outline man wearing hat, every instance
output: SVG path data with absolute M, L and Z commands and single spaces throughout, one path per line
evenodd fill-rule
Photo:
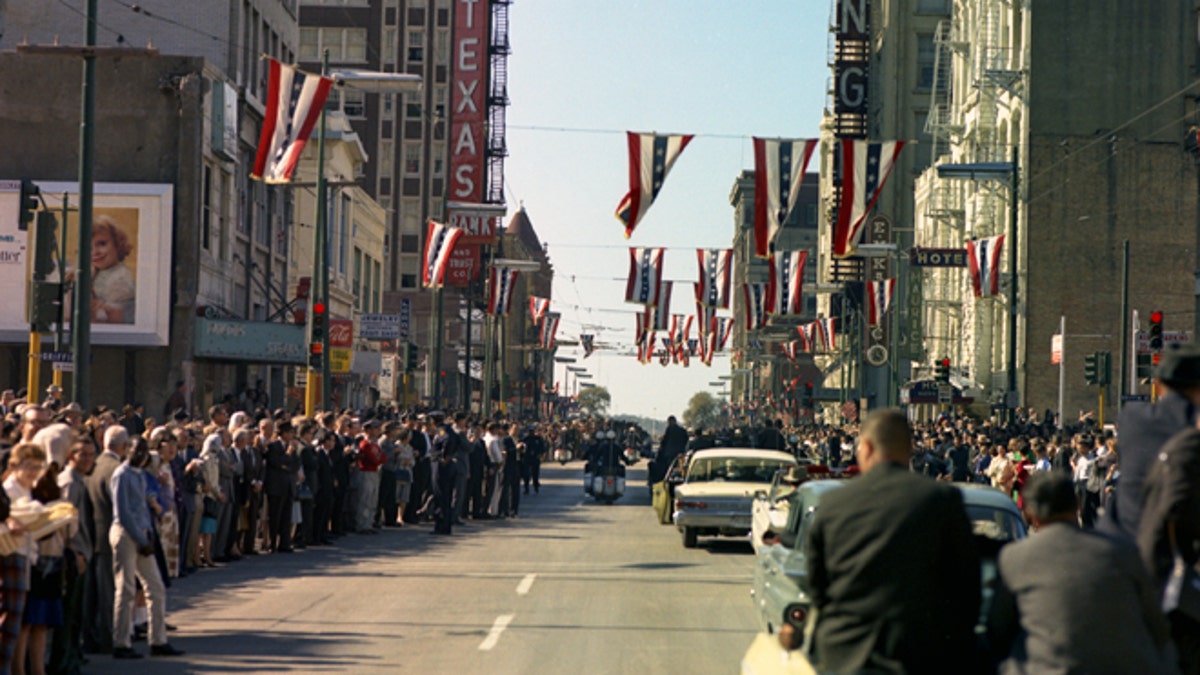
M 46 390 L 47 396 L 42 405 L 53 410 L 57 410 L 61 405 L 63 392 L 62 387 L 56 384 L 50 384 Z
M 268 548 L 275 553 L 289 553 L 293 551 L 291 539 L 291 523 L 292 501 L 296 487 L 295 478 L 300 466 L 299 455 L 293 443 L 295 431 L 290 421 L 285 420 L 275 425 L 276 438 L 268 442 L 264 456 L 266 470 L 264 484 L 268 505 L 268 527 L 269 535 Z
M 1180 345 L 1172 344 L 1164 351 L 1154 379 L 1155 386 L 1164 393 L 1153 403 L 1130 403 L 1123 408 L 1118 421 L 1119 437 L 1117 446 L 1121 465 L 1121 477 L 1101 524 L 1102 529 L 1135 539 L 1142 510 L 1143 483 L 1161 448 L 1176 433 L 1194 424 L 1200 404 L 1200 348 L 1194 342 Z

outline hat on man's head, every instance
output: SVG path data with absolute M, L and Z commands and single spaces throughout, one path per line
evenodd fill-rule
M 50 394 L 56 394 L 62 392 L 62 387 L 56 384 L 52 384 L 47 387 L 46 392 Z
M 276 423 L 275 427 L 278 434 L 289 432 L 294 432 L 294 428 L 291 422 L 287 420 L 283 420 Z
M 78 413 L 82 415 L 85 412 L 81 405 L 77 402 L 71 402 L 62 408 L 60 412 L 69 413 Z
M 371 418 L 363 422 L 363 428 L 377 428 L 381 425 L 378 419 Z
M 1161 360 L 1155 372 L 1155 376 L 1169 386 L 1176 389 L 1194 386 L 1200 386 L 1200 346 L 1194 343 L 1172 343 L 1163 351 Z

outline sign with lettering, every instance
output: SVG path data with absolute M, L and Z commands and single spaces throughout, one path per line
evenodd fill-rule
M 913 248 L 910 252 L 910 264 L 914 267 L 968 267 L 966 249 L 918 248 Z
M 1163 331 L 1163 341 L 1164 345 L 1179 344 L 1190 342 L 1192 334 L 1188 331 Z M 1137 354 L 1151 354 L 1148 332 L 1140 329 L 1137 333 Z
M 352 320 L 331 320 L 329 323 L 329 343 L 330 347 L 340 347 L 347 348 L 352 347 L 354 326 Z
M 305 327 L 291 324 L 214 319 L 198 317 L 195 323 L 195 353 L 196 357 L 234 361 L 248 361 L 281 364 L 302 365 L 307 363 Z
M 399 338 L 400 328 L 400 316 L 396 314 L 376 314 L 361 314 L 359 320 L 359 336 L 366 340 L 393 340 Z
M 480 247 L 476 245 L 464 244 L 460 241 L 452 252 L 447 263 L 445 281 L 446 285 L 461 287 L 466 286 L 478 276 L 478 270 L 480 266 Z
M 412 303 L 410 298 L 404 298 L 400 300 L 399 311 L 397 315 L 399 320 L 397 340 L 407 341 L 410 337 L 411 331 Z
M 345 348 L 335 348 L 331 347 L 329 351 L 329 364 L 330 372 L 340 374 L 349 373 L 351 369 L 353 354 L 352 350 Z
M 482 199 L 484 185 L 485 108 L 488 83 L 488 63 L 487 36 L 489 3 L 478 0 L 456 0 L 454 15 L 450 140 L 451 145 L 449 165 L 449 199 L 479 203 Z
M 501 218 L 482 211 L 472 211 L 468 209 L 461 209 L 449 208 L 448 213 L 448 225 L 452 227 L 459 227 L 465 231 L 459 240 L 459 244 L 495 244 Z

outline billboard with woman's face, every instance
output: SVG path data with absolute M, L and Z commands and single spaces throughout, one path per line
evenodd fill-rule
M 173 197 L 173 186 L 166 184 L 131 184 L 97 183 L 94 189 L 90 260 L 86 263 L 92 275 L 92 289 L 86 301 L 92 324 L 93 344 L 128 346 L 165 346 L 169 338 L 169 324 Z M 0 314 L 0 338 L 7 342 L 23 341 L 29 337 L 25 308 L 31 267 L 24 250 L 32 251 L 31 232 L 18 229 L 17 216 L 17 193 L 0 186 L 0 248 L 11 247 L 21 263 L 0 264 L 0 293 L 9 298 L 21 297 L 20 310 Z M 69 209 L 66 216 L 66 260 L 51 276 L 51 280 L 65 278 L 69 285 L 77 278 L 80 267 L 79 254 L 78 189 L 75 183 L 37 182 L 47 206 L 59 217 L 61 238 L 62 205 L 65 192 Z M 73 312 L 74 293 L 66 294 L 67 327 Z

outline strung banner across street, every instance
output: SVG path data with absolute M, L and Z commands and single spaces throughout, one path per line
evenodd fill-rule
M 625 237 L 629 238 L 661 190 L 664 181 L 678 156 L 692 139 L 693 135 L 662 135 L 627 132 L 627 142 L 629 158 L 629 191 L 618 205 L 615 216 L 625 225 Z
M 754 137 L 755 174 L 754 215 L 755 256 L 766 258 L 770 253 L 770 247 L 776 240 L 778 233 L 794 209 L 799 197 L 800 188 L 812 154 L 818 143 L 818 139 L 767 139 Z
M 874 206 L 903 146 L 905 141 L 871 142 L 843 138 L 841 142 L 842 162 L 842 189 L 835 226 L 832 254 L 835 258 L 847 257 L 854 253 L 861 237 L 866 216 Z
M 798 316 L 803 314 L 802 286 L 807 258 L 807 250 L 777 251 L 769 260 L 768 313 L 780 316 Z
M 713 308 L 728 309 L 730 301 L 731 273 L 733 249 L 697 249 L 697 256 L 699 268 L 699 279 L 696 290 L 696 298 L 698 303 L 704 306 Z
M 625 302 L 648 305 L 656 305 L 661 285 L 664 248 L 642 248 L 630 247 L 630 264 L 625 297 Z

